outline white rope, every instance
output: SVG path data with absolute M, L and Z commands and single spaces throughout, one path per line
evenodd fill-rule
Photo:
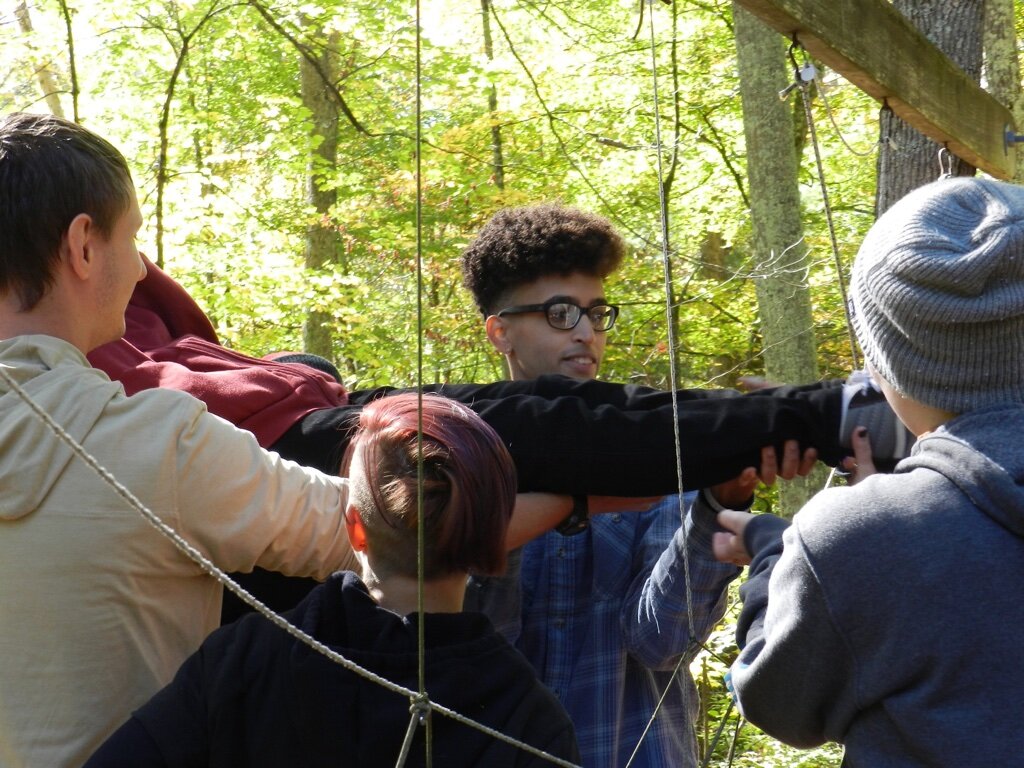
M 678 364 L 675 331 L 673 320 L 673 299 L 671 273 L 671 250 L 669 242 L 668 211 L 664 185 L 663 148 L 657 69 L 657 53 L 653 2 L 648 13 L 653 92 L 653 109 L 655 125 L 655 145 L 660 218 L 663 273 L 669 366 L 669 384 L 672 397 L 673 430 L 676 464 L 678 512 L 681 526 L 686 526 L 687 511 L 685 506 L 678 398 L 674 395 L 678 389 L 677 368 Z M 685 542 L 682 549 L 689 641 L 666 684 L 624 768 L 631 768 L 660 711 L 671 687 L 691 650 L 700 645 L 695 641 L 696 631 L 693 613 L 693 598 L 688 546 Z
M 425 688 L 426 665 L 425 654 L 425 570 L 426 528 L 424 518 L 423 406 L 424 324 L 423 299 L 423 249 L 422 224 L 423 202 L 422 155 L 422 25 L 420 0 L 415 0 L 415 221 L 417 346 L 416 350 L 417 412 L 417 494 L 416 503 L 417 525 L 417 640 L 419 701 L 413 701 L 414 712 L 396 768 L 403 768 L 417 723 L 425 727 L 424 747 L 426 768 L 432 768 L 433 736 L 432 720 L 427 716 L 416 717 L 415 710 L 425 701 L 430 705 Z
M 116 494 L 188 557 L 245 603 L 288 634 L 343 667 L 395 693 L 406 696 L 415 703 L 424 701 L 424 695 L 393 682 L 349 660 L 312 636 L 290 623 L 240 586 L 143 503 L 127 488 L 123 485 L 59 424 L 35 402 L 7 371 L 10 366 L 0 364 L 0 378 L 24 401 L 31 411 L 91 469 L 114 490 Z M 426 698 L 425 704 L 430 709 L 506 743 L 566 768 L 580 768 L 573 763 L 554 756 L 475 721 Z
M 797 64 L 795 53 L 796 47 L 800 46 L 795 34 L 788 54 L 794 69 L 794 86 L 800 90 L 802 104 L 814 154 L 818 179 L 822 197 L 825 216 L 835 264 L 837 282 L 846 314 L 848 340 L 850 345 L 851 359 L 855 370 L 860 367 L 856 339 L 850 315 L 850 303 L 847 291 L 828 191 L 825 179 L 824 167 L 811 105 L 810 84 L 814 82 L 817 74 L 816 69 L 810 61 L 805 59 L 805 63 L 802 67 Z

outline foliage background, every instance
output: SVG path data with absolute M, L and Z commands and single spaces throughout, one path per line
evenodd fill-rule
M 225 343 L 254 354 L 301 347 L 301 324 L 310 309 L 324 310 L 334 321 L 335 358 L 351 388 L 415 383 L 417 375 L 415 36 L 413 5 L 362 2 L 263 4 L 206 0 L 189 3 L 124 1 L 84 3 L 71 8 L 81 121 L 112 139 L 130 157 L 151 227 L 143 235 L 152 258 L 159 235 L 164 265 L 192 291 L 209 312 Z M 476 315 L 459 281 L 457 253 L 485 220 L 499 207 L 554 198 L 602 213 L 614 221 L 631 244 L 629 260 L 610 292 L 628 311 L 610 341 L 605 377 L 664 385 L 668 364 L 651 55 L 657 58 L 663 157 L 678 149 L 668 204 L 674 291 L 680 305 L 680 381 L 690 385 L 731 385 L 737 375 L 760 371 L 757 311 L 751 288 L 741 119 L 728 2 L 677 3 L 673 11 L 655 4 L 640 21 L 636 2 L 580 0 L 570 3 L 507 2 L 494 6 L 494 59 L 483 55 L 480 7 L 474 3 L 436 0 L 423 3 L 421 158 L 424 380 L 485 380 L 501 375 L 500 360 L 485 346 Z M 841 79 L 827 73 L 815 109 L 844 270 L 871 218 L 876 107 Z M 314 135 L 299 92 L 297 43 L 319 46 L 310 29 L 336 31 L 339 70 L 336 84 L 360 126 L 342 120 L 337 168 L 315 168 L 317 183 L 338 191 L 330 216 L 317 218 L 304 200 Z M 57 0 L 43 0 L 30 7 L 35 33 L 23 34 L 5 11 L 0 109 L 46 109 L 33 69 L 45 63 L 69 91 L 67 35 Z M 808 161 L 802 179 L 817 331 L 824 373 L 843 376 L 850 366 L 845 324 L 814 165 Z M 336 262 L 319 275 L 302 271 L 305 230 L 315 224 L 336 233 Z M 161 230 L 154 231 L 162 117 L 166 122 L 167 154 Z M 503 189 L 496 186 L 491 161 L 491 121 L 500 126 L 505 156 Z M 494 85 L 499 109 L 490 114 L 484 90 Z M 654 52 L 648 23 L 654 17 Z

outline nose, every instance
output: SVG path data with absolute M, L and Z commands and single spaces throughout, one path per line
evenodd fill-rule
M 578 323 L 572 330 L 573 339 L 586 342 L 592 341 L 597 333 L 594 330 L 593 325 L 588 315 L 584 313 L 581 316 Z

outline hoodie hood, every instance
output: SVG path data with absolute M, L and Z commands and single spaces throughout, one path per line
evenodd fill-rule
M 942 474 L 952 482 L 985 514 L 1016 535 L 1024 538 L 1024 444 L 1017 437 L 1024 429 L 1024 405 L 1010 403 L 975 410 L 957 417 L 918 441 L 911 456 L 899 465 L 898 472 L 909 471 L 917 467 L 926 467 Z
M 409 697 L 346 670 L 254 614 L 213 633 L 193 660 L 202 665 L 204 706 L 209 718 L 210 766 L 246 765 L 257 768 L 285 765 L 324 766 L 394 766 L 411 716 Z M 425 614 L 425 681 L 431 700 L 517 739 L 571 760 L 578 758 L 571 722 L 553 694 L 539 683 L 528 662 L 497 633 L 482 613 Z M 417 616 L 399 616 L 377 605 L 355 573 L 339 572 L 317 587 L 287 616 L 294 624 L 366 670 L 412 691 L 418 690 Z M 483 766 L 531 767 L 548 763 L 441 714 L 433 714 L 433 763 L 451 768 Z M 137 714 L 169 755 L 181 750 L 180 739 L 162 739 L 159 718 L 142 709 Z M 423 728 L 417 728 L 406 766 L 424 766 Z M 177 680 L 175 686 L 193 684 Z
M 0 365 L 38 406 L 80 444 L 85 440 L 111 400 L 123 391 L 119 384 L 110 381 L 104 373 L 91 367 L 82 352 L 69 343 L 51 336 L 30 335 L 0 341 Z M 43 421 L 5 380 L 0 380 L 0 422 L 4 426 L 0 436 L 0 486 L 0 519 L 13 520 L 25 517 L 35 512 L 74 456 L 71 448 Z M 91 374 L 83 377 L 83 367 Z

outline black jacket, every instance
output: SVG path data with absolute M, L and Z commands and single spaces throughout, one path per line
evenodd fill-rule
M 130 765 L 182 768 L 194 766 L 310 766 L 395 766 L 410 719 L 410 700 L 329 660 L 258 615 L 250 615 L 213 633 L 196 654 L 189 658 L 172 681 L 115 733 L 86 764 L 90 768 Z M 561 758 L 579 761 L 572 723 L 554 695 L 539 683 L 531 666 L 494 629 L 483 614 L 427 614 L 425 618 L 425 681 L 431 701 Z M 288 617 L 295 624 L 354 663 L 410 690 L 418 689 L 417 616 L 401 617 L 377 605 L 354 573 L 339 573 L 315 589 Z M 436 712 L 432 716 L 432 757 L 437 766 L 547 766 L 551 763 Z M 425 765 L 424 728 L 419 726 L 406 766 Z

